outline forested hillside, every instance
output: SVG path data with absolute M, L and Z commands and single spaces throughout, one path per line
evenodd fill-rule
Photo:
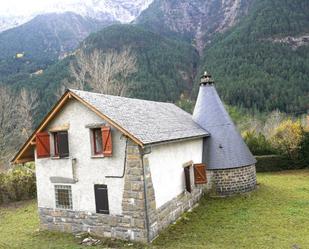
M 221 94 L 226 102 L 233 105 L 240 105 L 247 108 L 255 108 L 261 111 L 270 111 L 276 109 L 283 111 L 297 114 L 306 112 L 309 108 L 309 41 L 299 45 L 282 42 L 278 42 L 279 38 L 292 37 L 300 37 L 309 34 L 309 2 L 305 0 L 288 0 L 284 1 L 278 0 L 262 0 L 254 2 L 249 11 L 249 15 L 242 20 L 239 24 L 224 34 L 218 35 L 205 49 L 204 55 L 200 67 L 200 71 L 207 67 L 216 78 L 218 87 Z

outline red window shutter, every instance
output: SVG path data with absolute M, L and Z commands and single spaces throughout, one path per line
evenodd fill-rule
M 36 133 L 36 144 L 37 156 L 38 158 L 42 158 L 49 157 L 50 155 L 50 144 L 49 133 L 47 132 Z
M 101 128 L 102 132 L 103 151 L 103 155 L 107 157 L 111 157 L 112 155 L 112 140 L 111 127 L 105 126 Z
M 207 183 L 206 171 L 206 167 L 205 164 L 195 164 L 194 166 L 194 170 L 195 184 L 203 184 Z

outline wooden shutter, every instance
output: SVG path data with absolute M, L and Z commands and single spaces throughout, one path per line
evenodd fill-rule
M 195 184 L 203 184 L 207 183 L 206 171 L 206 167 L 205 164 L 195 164 L 194 166 L 194 170 Z
M 192 188 L 191 190 L 190 172 L 190 167 L 186 167 L 184 168 L 185 180 L 186 190 L 191 193 Z
M 103 155 L 107 157 L 111 157 L 112 155 L 112 140 L 111 127 L 105 126 L 104 125 L 101 129 L 102 131 L 102 135 L 103 151 Z
M 47 132 L 36 133 L 36 143 L 37 157 L 40 158 L 50 157 L 50 142 L 49 133 Z
M 107 185 L 101 185 L 95 184 L 97 185 L 94 185 L 95 194 L 96 210 L 97 213 L 108 214 L 109 214 L 109 210 L 108 199 Z
M 64 157 L 68 157 L 69 155 L 68 137 L 68 135 L 67 131 L 61 131 L 57 133 L 57 137 L 58 153 L 60 158 Z

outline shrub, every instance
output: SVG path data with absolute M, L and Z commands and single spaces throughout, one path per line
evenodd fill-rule
M 36 197 L 36 184 L 35 173 L 31 168 L 27 167 L 18 167 L 5 173 L 0 173 L 0 203 L 13 201 L 17 201 L 29 199 Z
M 309 132 L 304 132 L 303 138 L 300 144 L 299 157 L 299 159 L 302 165 L 307 166 L 309 166 Z
M 300 149 L 300 145 L 302 141 L 303 137 L 303 129 L 300 122 L 299 121 L 295 121 L 295 122 L 290 119 L 288 119 L 281 122 L 278 127 L 275 128 L 272 136 L 270 140 L 272 144 L 277 150 L 281 152 L 282 155 L 286 155 L 289 159 L 293 159 L 294 160 L 298 159 L 298 153 Z
M 264 156 L 257 156 L 255 157 L 257 161 L 256 166 L 256 171 L 259 172 L 264 172 L 279 171 L 283 170 L 294 169 L 299 168 L 297 164 L 296 166 L 293 161 L 290 160 L 286 157 L 279 155 L 268 155 Z
M 258 133 L 258 134 L 254 131 L 250 131 L 248 130 L 244 132 L 243 133 L 242 135 L 251 152 L 255 155 L 267 155 L 274 154 L 277 152 L 276 151 L 271 145 L 271 144 L 262 133 Z

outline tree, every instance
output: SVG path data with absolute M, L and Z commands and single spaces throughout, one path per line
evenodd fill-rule
M 82 49 L 76 53 L 76 60 L 70 64 L 70 70 L 72 75 L 78 83 L 78 88 L 83 89 L 87 82 L 94 91 L 102 93 L 122 96 L 126 94 L 128 90 L 128 78 L 137 71 L 137 65 L 136 58 L 130 47 L 124 47 L 119 53 L 115 50 L 110 50 L 107 52 L 103 52 L 98 49 L 93 50 L 89 55 Z
M 300 143 L 302 142 L 303 136 L 303 130 L 300 121 L 295 121 L 295 122 L 290 119 L 289 119 L 282 121 L 279 126 L 275 128 L 272 136 L 270 140 L 274 147 L 290 158 L 288 159 L 296 159 L 298 152 L 300 148 Z

